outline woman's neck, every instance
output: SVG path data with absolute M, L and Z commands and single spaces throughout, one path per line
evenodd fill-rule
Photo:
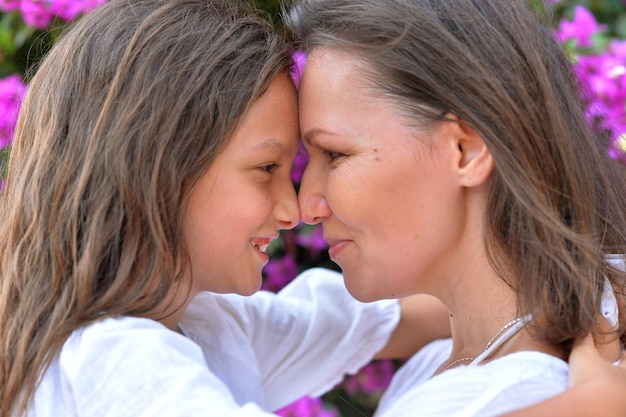
M 525 313 L 518 312 L 516 293 L 489 268 L 482 268 L 480 273 L 473 274 L 468 271 L 462 279 L 457 279 L 441 299 L 450 308 L 450 319 L 453 341 L 453 347 L 449 360 L 444 363 L 438 372 L 457 365 L 467 365 L 475 358 L 479 356 L 507 332 L 513 333 L 502 345 L 494 349 L 484 360 L 489 361 L 513 352 L 527 350 L 539 351 L 559 357 L 564 355 L 559 348 L 534 339 L 528 329 L 529 325 L 523 326 L 526 320 Z M 514 328 L 519 331 L 513 332 Z

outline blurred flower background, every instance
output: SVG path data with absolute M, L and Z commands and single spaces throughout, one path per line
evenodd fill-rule
M 626 165 L 626 0 L 546 0 L 553 17 L 554 34 L 568 54 L 581 85 L 581 92 L 587 105 L 587 115 L 590 124 L 612 157 Z M 107 0 L 0 0 L 0 190 L 3 185 L 14 130 L 21 101 L 26 91 L 29 79 L 36 70 L 39 61 L 54 43 L 67 24 L 102 4 Z M 376 361 L 364 367 L 358 374 L 348 377 L 332 391 L 320 398 L 304 398 L 277 412 L 283 417 L 353 417 L 372 414 L 381 395 L 401 361 Z M 329 260 L 320 227 L 302 224 L 293 230 L 283 233 L 281 237 L 270 249 L 271 260 L 265 270 L 263 288 L 270 291 L 279 291 L 302 270 L 314 266 L 324 266 L 338 271 L 338 267 Z M 279 0 L 249 0 L 266 12 L 278 29 L 282 30 Z M 302 150 L 297 156 L 292 177 L 297 188 L 308 158 Z M 301 66 L 306 58 L 297 54 L 297 61 Z M 528 0 L 536 4 L 540 0 Z

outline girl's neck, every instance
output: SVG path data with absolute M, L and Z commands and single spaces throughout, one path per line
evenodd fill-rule
M 187 308 L 195 296 L 198 292 L 192 290 L 188 295 L 184 294 L 185 298 L 183 300 L 182 295 L 177 297 L 177 298 L 169 304 L 174 307 L 164 315 L 161 315 L 158 321 L 169 329 L 178 333 L 179 329 L 179 323 Z

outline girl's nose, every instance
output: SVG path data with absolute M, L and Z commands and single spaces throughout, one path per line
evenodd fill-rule
M 278 203 L 275 207 L 274 214 L 279 223 L 279 228 L 287 230 L 294 228 L 299 223 L 300 217 L 300 212 L 298 204 L 298 198 L 293 185 L 290 181 L 279 193 L 281 197 Z

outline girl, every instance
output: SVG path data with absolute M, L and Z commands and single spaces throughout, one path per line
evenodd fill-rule
M 53 48 L 33 78 L 19 119 L 1 212 L 0 363 L 0 416 L 188 416 L 199 415 L 223 416 L 265 415 L 251 400 L 275 409 L 315 390 L 327 389 L 346 372 L 358 370 L 384 345 L 398 322 L 398 303 L 362 304 L 352 300 L 335 274 L 319 270 L 312 271 L 291 289 L 289 317 L 269 308 L 262 297 L 250 307 L 269 316 L 281 314 L 283 328 L 293 328 L 283 343 L 255 356 L 268 370 L 237 358 L 237 349 L 244 350 L 243 337 L 261 329 L 221 318 L 209 295 L 188 306 L 199 292 L 250 294 L 259 289 L 268 246 L 281 230 L 292 228 L 300 218 L 290 170 L 299 142 L 296 93 L 288 72 L 292 64 L 290 48 L 270 27 L 246 11 L 217 0 L 113 0 L 79 21 Z M 335 351 L 329 368 L 304 378 L 295 365 L 278 372 L 267 356 L 293 362 L 324 361 L 332 348 L 358 340 L 361 352 Z M 242 382 L 233 397 L 221 376 L 235 373 Z M 275 391 L 269 400 L 256 380 L 290 388 Z M 296 350 L 305 337 L 319 338 L 321 342 L 304 352 Z M 331 297 L 345 309 L 330 308 L 311 291 Z M 202 338 L 204 329 L 219 327 L 223 330 L 215 339 Z M 190 312 L 179 328 L 181 318 L 188 307 Z

